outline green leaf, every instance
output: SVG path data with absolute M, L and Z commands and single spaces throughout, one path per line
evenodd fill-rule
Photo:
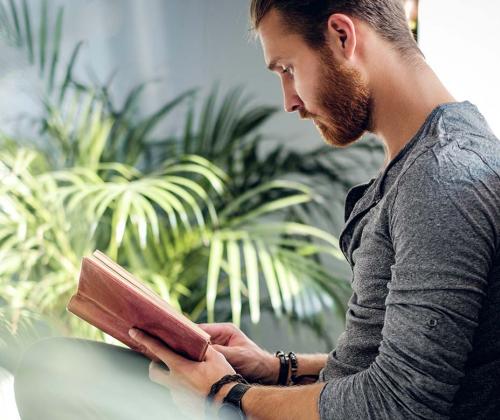
M 194 90 L 189 90 L 163 105 L 160 109 L 142 121 L 128 133 L 126 138 L 123 144 L 123 148 L 126 150 L 133 149 L 139 145 L 142 147 L 145 140 L 148 135 L 164 117 L 187 98 L 194 94 Z
M 121 245 L 125 231 L 126 225 L 128 220 L 130 216 L 129 212 L 131 204 L 131 196 L 130 192 L 126 191 L 120 200 L 118 201 L 116 209 L 113 215 L 112 224 L 112 229 L 113 235 L 109 247 L 112 258 L 117 259 L 117 248 Z
M 0 34 L 5 37 L 8 42 L 11 41 L 12 36 L 15 30 L 12 27 L 12 25 L 9 19 L 9 15 L 3 3 L 4 2 L 0 2 Z
M 196 221 L 199 226 L 204 227 L 205 223 L 202 211 L 197 202 L 195 198 L 187 191 L 183 188 L 176 185 L 175 184 L 164 179 L 154 179 L 149 182 L 149 186 L 155 186 L 167 191 L 171 192 L 186 202 L 190 206 L 195 217 Z M 184 213 L 188 213 L 185 210 Z
M 134 205 L 141 208 L 141 212 L 145 215 L 147 221 L 147 225 L 151 229 L 155 242 L 158 243 L 159 241 L 159 221 L 158 216 L 153 207 L 144 197 L 140 196 L 136 196 L 134 199 Z M 143 239 L 146 241 L 146 238 Z
M 59 58 L 61 40 L 63 21 L 64 8 L 60 7 L 58 11 L 54 33 L 53 43 L 52 48 L 52 55 L 50 71 L 49 78 L 49 84 L 48 89 L 50 94 L 53 91 L 56 72 L 56 70 Z
M 143 190 L 143 195 L 147 196 L 151 200 L 160 206 L 170 218 L 171 224 L 173 221 L 173 228 L 177 230 L 177 217 L 179 217 L 183 225 L 188 231 L 192 229 L 188 213 L 181 202 L 174 194 L 152 185 L 147 185 L 147 188 Z
M 184 153 L 188 154 L 197 153 L 193 148 L 194 135 L 193 131 L 194 111 L 194 95 L 189 98 L 188 109 L 184 129 L 184 133 L 182 143 L 184 146 Z
M 275 212 L 278 210 L 290 207 L 295 205 L 300 204 L 306 203 L 310 201 L 310 196 L 303 194 L 299 194 L 284 198 L 271 201 L 261 206 L 256 209 L 249 212 L 240 217 L 235 217 L 231 219 L 230 225 L 238 225 L 250 220 L 256 219 L 265 214 Z
M 233 323 L 238 326 L 240 325 L 241 317 L 241 265 L 240 250 L 237 241 L 229 241 L 227 245 L 228 260 L 229 266 L 229 276 L 230 294 Z
M 129 113 L 133 110 L 134 106 L 136 106 L 140 98 L 140 96 L 144 90 L 150 82 L 143 82 L 133 88 L 129 93 L 126 98 L 123 106 L 120 112 L 120 117 L 123 118 Z
M 183 187 L 192 191 L 201 199 L 208 210 L 212 223 L 217 223 L 217 213 L 213 203 L 207 191 L 203 188 L 197 183 L 189 179 L 183 177 L 175 176 L 166 176 L 162 178 L 165 182 L 172 184 L 177 184 Z
M 178 164 L 169 166 L 164 170 L 164 174 L 181 173 L 192 173 L 201 175 L 205 178 L 210 182 L 210 186 L 220 194 L 224 193 L 224 184 L 220 178 L 211 169 L 203 167 L 197 164 Z
M 221 217 L 226 218 L 232 213 L 238 210 L 255 197 L 273 190 L 281 189 L 286 190 L 301 192 L 305 195 L 309 195 L 311 191 L 308 187 L 302 184 L 290 181 L 279 180 L 275 181 L 269 182 L 249 190 L 240 195 L 227 206 L 225 208 L 221 213 Z
M 63 83 L 60 89 L 59 98 L 59 104 L 61 105 L 63 102 L 67 91 L 72 81 L 72 76 L 74 67 L 84 41 L 79 41 L 73 50 L 69 61 L 67 66 Z
M 218 87 L 216 85 L 208 96 L 206 100 L 201 113 L 199 135 L 199 147 L 196 151 L 200 154 L 206 154 L 208 146 L 210 142 L 209 135 L 210 137 L 210 131 L 212 127 L 212 121 L 211 121 L 216 101 Z
M 23 40 L 23 38 L 21 32 L 20 24 L 17 9 L 15 5 L 13 0 L 9 0 L 9 4 L 11 12 L 13 23 L 14 23 L 15 33 L 16 44 L 21 47 Z
M 282 303 L 277 280 L 271 256 L 270 255 L 263 244 L 261 242 L 257 242 L 257 251 L 263 272 L 272 306 L 276 315 L 279 317 L 281 314 Z
M 251 226 L 247 228 L 250 233 L 273 235 L 271 234 L 279 233 L 287 235 L 297 235 L 306 236 L 308 235 L 322 240 L 326 242 L 337 250 L 338 258 L 343 259 L 344 258 L 339 248 L 338 241 L 334 236 L 316 227 L 303 224 L 290 222 L 274 223 L 269 222 L 264 226 Z
M 41 11 L 39 41 L 39 58 L 40 74 L 42 75 L 44 74 L 46 58 L 46 52 L 48 32 L 47 24 L 48 22 L 48 7 L 47 0 L 41 0 Z
M 33 43 L 32 28 L 29 9 L 26 0 L 23 0 L 22 3 L 25 30 L 26 34 L 26 41 L 28 48 L 28 57 L 30 64 L 34 64 L 34 54 Z
M 255 248 L 251 242 L 247 240 L 243 240 L 243 249 L 247 283 L 250 313 L 252 323 L 257 324 L 260 319 L 260 301 L 259 282 L 259 278 L 257 254 Z
M 217 295 L 218 282 L 222 263 L 224 247 L 223 246 L 223 242 L 215 235 L 211 238 L 211 243 L 207 278 L 207 292 L 206 296 L 207 306 L 208 322 L 215 322 L 215 303 Z
M 283 264 L 279 259 L 274 259 L 274 264 L 276 276 L 283 299 L 283 306 L 289 315 L 292 311 L 292 296 L 288 282 L 288 275 L 289 275 L 288 271 Z

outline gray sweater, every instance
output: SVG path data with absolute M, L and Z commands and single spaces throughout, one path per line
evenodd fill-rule
M 346 223 L 340 238 L 340 245 L 352 269 L 352 296 L 348 305 L 346 327 L 320 376 L 320 381 L 327 381 L 320 397 L 319 406 L 321 419 L 500 419 L 500 144 L 475 106 L 468 102 L 442 105 L 435 109 L 417 134 L 391 162 L 377 178 L 350 190 L 346 203 Z

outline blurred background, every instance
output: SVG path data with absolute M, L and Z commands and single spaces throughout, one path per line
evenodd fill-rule
M 234 321 L 258 343 L 271 351 L 278 349 L 320 353 L 331 350 L 342 329 L 351 272 L 338 248 L 337 239 L 342 227 L 346 190 L 377 175 L 384 159 L 379 141 L 368 135 L 348 150 L 325 147 L 312 125 L 282 111 L 282 98 L 278 79 L 265 69 L 261 48 L 248 31 L 248 0 L 1 0 L 0 11 L 0 401 L 12 401 L 12 376 L 25 348 L 40 338 L 60 335 L 116 342 L 64 310 L 76 288 L 81 258 L 97 249 L 104 251 L 196 322 Z M 486 0 L 405 0 L 410 26 L 429 62 L 459 101 L 467 99 L 479 106 L 495 132 L 500 133 L 497 70 L 500 60 L 494 34 L 500 3 Z

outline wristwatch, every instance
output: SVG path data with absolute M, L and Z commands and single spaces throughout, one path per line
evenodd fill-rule
M 219 408 L 218 414 L 221 419 L 240 419 L 245 420 L 246 418 L 243 412 L 242 407 L 241 401 L 244 394 L 250 389 L 250 385 L 241 383 L 239 383 L 233 386 L 227 395 L 223 400 L 222 406 Z

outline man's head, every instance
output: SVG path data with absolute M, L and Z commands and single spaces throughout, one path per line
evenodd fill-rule
M 366 57 L 370 39 L 376 39 L 379 44 L 406 59 L 421 54 L 409 28 L 401 0 L 251 0 L 251 19 L 253 28 L 260 37 L 268 67 L 281 76 L 286 112 L 300 112 L 301 118 L 312 118 L 326 142 L 339 146 L 345 146 L 357 140 L 364 132 L 372 129 L 373 99 L 369 81 Z

